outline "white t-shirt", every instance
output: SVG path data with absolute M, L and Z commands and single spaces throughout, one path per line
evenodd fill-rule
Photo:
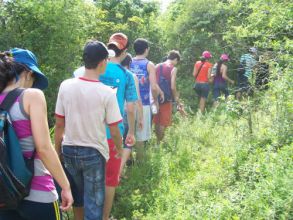
M 109 155 L 106 132 L 106 125 L 112 125 L 121 122 L 122 118 L 119 109 L 115 92 L 111 88 L 96 80 L 89 80 L 82 77 L 64 80 L 60 86 L 57 100 L 55 113 L 57 117 L 65 118 L 65 134 L 62 145 L 91 147 L 96 148 L 108 161 Z

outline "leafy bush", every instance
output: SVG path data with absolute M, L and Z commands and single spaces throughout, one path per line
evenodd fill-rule
M 197 116 L 186 119 L 180 119 L 180 123 L 170 129 L 163 144 L 157 149 L 153 148 L 154 142 L 149 145 L 146 163 L 141 166 L 134 166 L 128 169 L 128 179 L 123 181 L 117 193 L 117 200 L 114 207 L 116 217 L 130 219 L 288 219 L 292 218 L 293 172 L 293 146 L 292 141 L 287 145 L 276 147 L 268 138 L 275 138 L 267 135 L 262 129 L 274 130 L 274 125 L 272 121 L 259 124 L 252 138 L 250 135 L 246 118 L 241 118 L 237 121 L 224 111 L 217 111 L 205 117 Z M 253 118 L 260 113 L 255 111 Z

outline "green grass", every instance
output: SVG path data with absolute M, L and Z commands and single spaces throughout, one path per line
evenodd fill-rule
M 168 130 L 165 141 L 158 149 L 153 148 L 154 142 L 149 143 L 146 162 L 139 166 L 130 167 L 127 172 L 128 179 L 123 180 L 117 192 L 116 200 L 114 204 L 114 216 L 118 219 L 202 219 L 293 219 L 293 148 L 292 139 L 287 135 L 287 144 L 280 146 L 281 137 L 275 133 L 277 124 L 273 121 L 267 120 L 272 116 L 265 114 L 263 110 L 252 111 L 253 133 L 249 133 L 246 111 L 235 115 L 233 111 L 227 112 L 227 108 L 232 105 L 237 108 L 236 103 L 228 104 L 203 116 L 192 116 L 187 119 L 182 119 L 177 115 L 175 119 L 176 124 Z M 241 106 L 250 105 L 246 103 L 240 103 Z

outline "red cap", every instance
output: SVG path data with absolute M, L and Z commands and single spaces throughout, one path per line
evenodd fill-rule
M 108 45 L 112 44 L 116 46 L 117 46 L 118 49 L 123 50 L 127 48 L 128 43 L 128 39 L 126 35 L 122 33 L 116 33 L 114 34 L 110 37 Z

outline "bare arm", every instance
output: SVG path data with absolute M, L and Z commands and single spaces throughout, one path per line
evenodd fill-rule
M 122 139 L 119 128 L 117 124 L 113 125 L 110 125 L 109 127 L 111 136 L 114 143 L 117 151 L 118 153 L 117 157 L 121 157 L 122 153 Z
M 194 65 L 193 74 L 194 77 L 197 75 L 198 71 L 196 67 L 196 65 Z
M 164 94 L 160 88 L 157 83 L 156 76 L 156 70 L 155 65 L 151 62 L 149 62 L 147 66 L 147 69 L 149 73 L 149 77 L 151 88 L 152 93 L 154 100 L 157 100 L 159 95 L 161 98 L 163 102 L 164 99 Z
M 138 117 L 139 129 L 142 130 L 144 125 L 143 124 L 143 107 L 142 102 L 143 101 L 139 100 L 137 102 L 137 111 Z
M 136 108 L 138 116 L 139 129 L 142 129 L 143 127 L 143 108 L 140 94 L 139 87 L 139 83 L 138 79 L 136 75 L 133 75 L 134 77 L 135 84 L 138 97 L 138 99 L 136 103 L 137 109 Z
M 126 103 L 127 113 L 127 117 L 129 129 L 127 135 L 126 139 L 126 143 L 132 146 L 133 145 L 135 144 L 134 129 L 135 131 L 135 102 L 128 102 Z
M 55 149 L 58 155 L 61 155 L 61 146 L 64 134 L 65 126 L 65 118 L 57 116 L 55 118 L 55 134 L 54 138 L 55 142 Z
M 27 89 L 24 95 L 24 108 L 30 117 L 31 123 L 32 133 L 36 148 L 37 153 L 44 164 L 54 178 L 58 183 L 62 189 L 61 195 L 63 200 L 62 204 L 63 210 L 69 209 L 73 201 L 70 188 L 70 185 L 64 172 L 60 162 L 58 156 L 51 143 L 48 125 L 47 116 L 47 110 L 46 101 L 43 93 L 41 90 L 33 89 Z
M 208 77 L 209 81 L 212 81 L 213 79 L 212 74 L 211 76 L 212 68 L 211 66 L 208 70 Z
M 222 74 L 222 78 L 228 81 L 229 83 L 234 84 L 234 81 L 229 78 L 227 74 L 227 66 L 223 65 L 222 64 L 221 70 Z
M 178 68 L 174 67 L 171 73 L 171 86 L 172 94 L 176 102 L 179 102 L 179 95 L 177 91 L 176 84 L 177 69 Z

